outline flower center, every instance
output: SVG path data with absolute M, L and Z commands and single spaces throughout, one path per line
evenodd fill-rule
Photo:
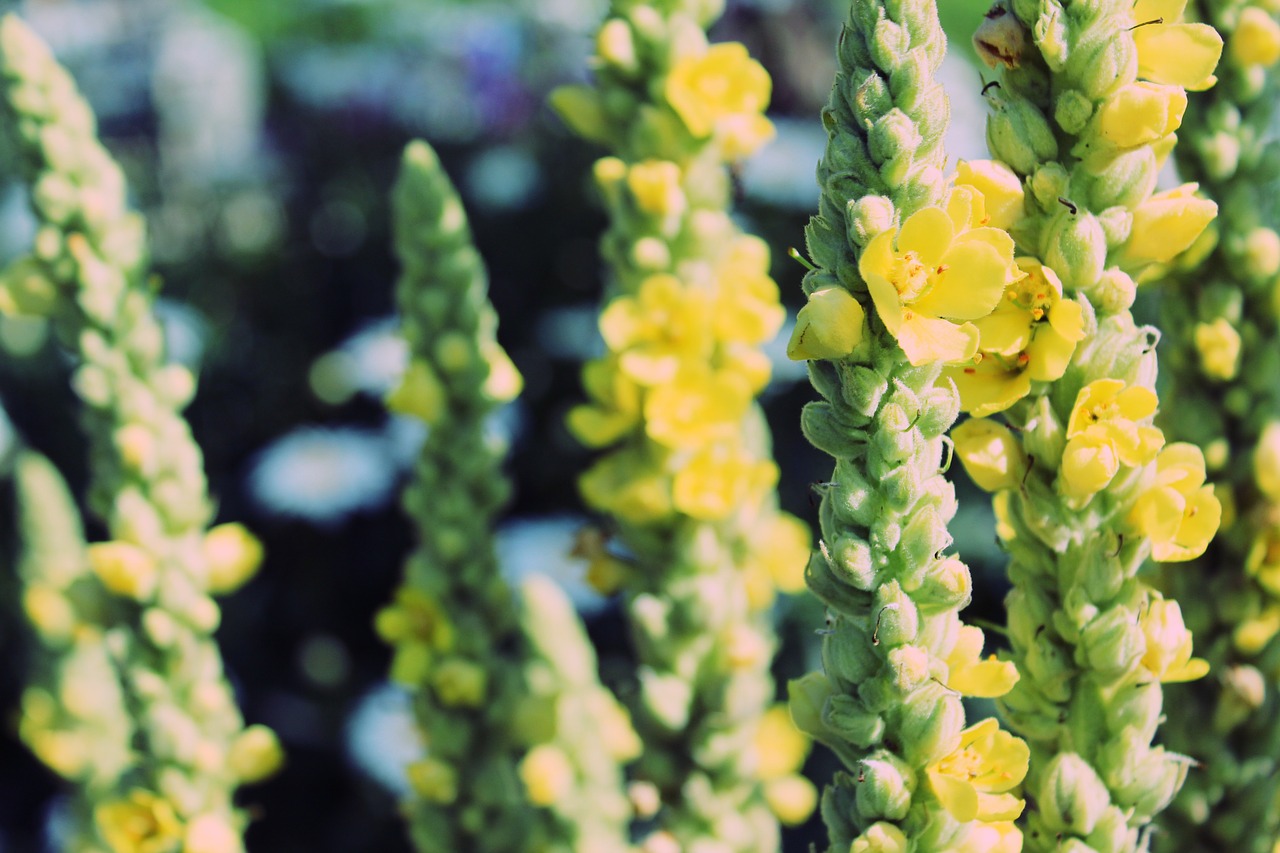
M 977 750 L 972 747 L 966 747 L 955 752 L 939 763 L 939 769 L 944 773 L 963 780 L 970 781 L 983 774 L 984 766 L 984 756 Z
M 916 252 L 909 251 L 896 259 L 890 278 L 891 282 L 899 294 L 903 303 L 908 304 L 918 300 L 930 288 L 929 269 L 924 265 Z

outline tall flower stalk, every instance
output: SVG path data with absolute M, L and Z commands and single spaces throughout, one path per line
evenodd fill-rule
M 822 541 L 807 570 L 808 586 L 828 607 L 821 671 L 792 683 L 791 706 L 798 725 L 834 750 L 846 766 L 824 793 L 822 807 L 833 851 L 1019 850 L 1022 838 L 1013 823 L 1024 807 L 1017 790 L 1027 769 L 1028 747 L 989 718 L 967 727 L 962 696 L 998 697 L 1018 679 L 1011 663 L 981 658 L 983 631 L 958 617 L 972 596 L 969 567 L 952 554 L 947 524 L 957 511 L 953 485 L 944 476 L 945 434 L 960 412 L 959 393 L 943 368 L 974 356 L 980 337 L 977 322 L 1000 304 L 1007 287 L 1025 276 L 1013 263 L 1013 240 L 991 224 L 983 194 L 972 187 L 952 187 L 942 173 L 949 106 L 935 75 L 946 47 L 934 2 L 905 2 L 855 2 L 839 37 L 837 81 L 822 116 L 829 138 L 819 170 L 820 210 L 807 229 L 808 252 L 816 266 L 803 279 L 808 302 L 800 312 L 788 354 L 808 361 L 812 383 L 823 399 L 805 406 L 801 423 L 810 442 L 837 459 L 830 481 L 819 485 Z
M 32 750 L 55 770 L 79 783 L 80 817 L 73 848 L 126 853 L 182 849 L 212 853 L 239 852 L 246 816 L 231 802 L 235 786 L 267 774 L 279 761 L 279 745 L 264 727 L 244 728 L 212 636 L 220 615 L 212 595 L 232 590 L 254 573 L 261 555 L 260 545 L 238 524 L 205 530 L 212 515 L 199 450 L 180 412 L 194 394 L 195 380 L 183 367 L 166 362 L 164 337 L 153 311 L 154 283 L 147 278 L 143 219 L 126 209 L 124 176 L 95 137 L 95 119 L 70 78 L 35 35 L 11 15 L 0 20 L 0 119 L 12 138 L 21 173 L 30 183 L 38 227 L 32 254 L 3 272 L 5 310 L 48 316 L 60 341 L 71 351 L 90 457 L 89 507 L 106 523 L 110 540 L 77 547 L 78 534 L 64 544 L 55 564 L 43 565 L 38 541 L 25 562 L 25 606 L 53 657 L 42 681 L 25 694 L 21 730 Z M 20 486 L 29 504 L 59 505 L 55 472 L 26 461 Z M 69 536 L 78 524 L 64 521 Z
M 563 849 L 624 850 L 630 811 L 622 794 L 619 761 L 631 758 L 637 746 L 626 715 L 598 684 L 594 660 L 571 609 L 553 586 L 530 588 L 523 616 L 498 568 L 492 540 L 493 523 L 511 488 L 501 469 L 504 448 L 486 436 L 486 418 L 520 391 L 521 378 L 495 339 L 496 316 L 487 298 L 484 266 L 473 245 L 464 209 L 431 147 L 419 141 L 407 147 L 393 198 L 396 251 L 403 268 L 396 295 L 411 359 L 400 383 L 387 398 L 390 409 L 426 422 L 429 431 L 402 501 L 420 537 L 393 603 L 378 614 L 375 627 L 395 648 L 390 677 L 409 689 L 427 755 L 407 768 L 413 796 L 403 806 L 416 849 L 425 853 L 465 850 L 516 851 Z
M 1172 376 L 1170 391 L 1181 410 L 1198 414 L 1168 419 L 1169 435 L 1199 444 L 1220 480 L 1215 489 L 1232 511 L 1223 518 L 1223 532 L 1203 556 L 1169 578 L 1167 589 L 1181 600 L 1186 619 L 1213 671 L 1210 678 L 1170 690 L 1164 743 L 1198 762 L 1165 821 L 1167 840 L 1183 850 L 1271 851 L 1280 835 L 1280 783 L 1276 771 L 1280 745 L 1277 688 L 1280 683 L 1280 429 L 1280 391 L 1273 380 L 1280 363 L 1280 329 L 1274 292 L 1280 271 L 1280 245 L 1274 196 L 1280 185 L 1280 168 L 1272 126 L 1278 87 L 1275 68 L 1280 56 L 1280 30 L 1273 5 L 1245 2 L 1199 2 L 1190 7 L 1221 32 L 1227 43 L 1216 87 L 1190 96 L 1178 153 L 1179 169 L 1222 207 L 1216 233 L 1206 235 L 1161 289 L 1162 323 Z
M 771 810 L 792 821 L 806 818 L 815 803 L 813 788 L 753 748 L 774 693 L 769 668 L 775 643 L 768 610 L 777 589 L 798 590 L 810 534 L 799 521 L 776 510 L 768 432 L 754 398 L 768 382 L 771 365 L 759 347 L 775 335 L 784 319 L 764 243 L 743 233 L 729 220 L 729 163 L 753 152 L 774 133 L 763 113 L 770 96 L 770 77 L 740 44 L 707 44 L 704 30 L 723 4 L 701 0 L 660 2 L 615 1 L 597 37 L 594 86 L 568 86 L 553 93 L 552 102 L 575 132 L 613 151 L 595 165 L 595 177 L 611 218 L 601 249 L 612 271 L 611 295 L 599 322 L 608 353 L 586 365 L 583 376 L 590 401 L 570 412 L 569 427 L 585 445 L 608 450 L 580 479 L 586 503 L 611 517 L 621 549 L 600 550 L 592 578 L 604 591 L 622 590 L 640 664 L 634 714 L 645 747 L 637 768 L 639 800 L 660 809 L 644 847 L 651 850 L 770 851 L 778 847 L 778 828 Z
M 1025 845 L 1039 852 L 1080 844 L 1103 852 L 1147 849 L 1149 821 L 1171 801 L 1186 777 L 1190 759 L 1152 744 L 1162 717 L 1162 683 L 1200 679 L 1209 665 L 1192 655 L 1192 639 L 1175 600 L 1163 597 L 1140 572 L 1148 556 L 1160 562 L 1187 561 L 1202 552 L 1218 526 L 1221 507 L 1205 480 L 1205 460 L 1194 444 L 1168 443 L 1151 421 L 1156 413 L 1156 329 L 1136 326 L 1130 313 L 1138 279 L 1150 278 L 1195 241 L 1216 212 L 1214 204 L 1194 196 L 1195 184 L 1153 195 L 1157 172 L 1173 146 L 1190 90 L 1212 87 L 1222 41 L 1210 26 L 1180 22 L 1181 0 L 1122 0 L 1061 4 L 1053 0 L 1018 0 L 993 8 L 974 42 L 992 65 L 1005 65 L 1002 81 L 988 86 L 988 142 L 998 160 L 969 166 L 975 183 L 1007 188 L 1011 232 L 1025 256 L 1018 262 L 1029 276 L 984 326 L 978 359 L 958 369 L 963 408 L 978 415 L 1002 414 L 1008 426 L 981 417 L 955 430 L 956 451 L 979 486 L 995 491 L 999 533 L 1010 555 L 1009 636 L 1021 680 L 1002 701 L 1010 726 L 1031 744 Z

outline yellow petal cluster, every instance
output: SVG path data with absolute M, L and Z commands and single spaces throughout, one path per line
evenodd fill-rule
M 174 848 L 182 837 L 182 827 L 172 804 L 166 799 L 146 790 L 134 789 L 126 798 L 102 804 L 94 810 L 94 819 L 99 833 L 112 853 L 167 853 Z
M 952 434 L 956 452 L 970 478 L 981 488 L 987 491 L 996 492 L 1021 486 L 1027 470 L 1027 458 L 1020 442 L 1006 426 L 985 418 L 971 418 L 955 428 Z
M 1136 28 L 1132 31 L 1138 57 L 1138 77 L 1154 83 L 1171 85 L 1192 91 L 1201 91 L 1212 87 L 1217 80 L 1213 73 L 1221 57 L 1223 46 L 1222 38 L 1213 27 L 1207 24 L 1181 22 L 1188 0 L 1136 0 L 1133 6 L 1133 20 Z
M 956 641 L 945 661 L 948 667 L 947 687 L 965 696 L 985 698 L 997 698 L 1008 693 L 1019 679 L 1019 674 L 1013 662 L 998 660 L 994 654 L 981 659 L 981 652 L 984 642 L 983 630 L 975 626 L 961 625 Z
M 753 559 L 745 569 L 745 582 L 749 605 L 754 610 L 765 610 L 774 604 L 776 590 L 793 595 L 805 589 L 804 572 L 812 551 L 812 537 L 808 526 L 798 518 L 786 513 L 777 513 L 749 524 L 749 550 Z
M 741 433 L 755 396 L 767 383 L 771 369 L 759 346 L 776 335 L 785 317 L 776 283 L 768 276 L 769 252 L 760 239 L 739 235 L 726 246 L 709 269 L 694 269 L 683 278 L 663 272 L 643 278 L 634 294 L 619 295 L 603 311 L 599 326 L 609 352 L 586 366 L 582 377 L 591 401 L 570 411 L 567 425 L 583 443 L 593 447 L 622 446 L 597 462 L 579 481 L 585 498 L 592 506 L 636 523 L 652 523 L 678 512 L 700 520 L 722 521 L 760 497 L 777 483 L 777 466 L 745 449 Z
M 939 801 L 956 820 L 963 822 L 976 821 L 999 824 L 1014 820 L 1021 814 L 1025 801 L 1011 792 L 1021 784 L 1027 772 L 1029 761 L 1029 749 L 1024 741 L 1000 729 L 995 718 L 988 718 L 962 731 L 958 747 L 953 752 L 927 768 L 926 772 L 931 788 Z
M 1270 67 L 1280 60 L 1280 25 L 1266 10 L 1250 4 L 1240 11 L 1239 19 L 1231 36 L 1229 48 L 1229 56 L 1237 65 L 1246 67 L 1253 66 Z
M 1192 657 L 1193 636 L 1186 627 L 1178 603 L 1172 600 L 1166 600 L 1154 594 L 1153 598 L 1140 616 L 1140 626 L 1147 646 L 1140 663 L 1158 680 L 1165 683 L 1196 680 L 1206 675 L 1210 668 L 1207 661 Z
M 1062 377 L 1078 343 L 1085 335 L 1083 312 L 1079 303 L 1064 299 L 1061 281 L 1053 270 L 1032 258 L 1019 258 L 1017 263 L 1024 276 L 1009 287 L 1004 298 L 992 313 L 974 321 L 981 339 L 975 363 L 947 368 L 943 374 L 954 382 L 960 394 L 962 410 L 981 417 L 1003 411 L 1030 393 L 1032 381 L 1052 381 Z
M 1007 285 L 1024 276 L 1013 261 L 1014 242 L 1005 231 L 988 226 L 981 193 L 971 187 L 962 186 L 953 188 L 945 207 L 925 207 L 910 215 L 898 230 L 883 231 L 871 240 L 860 259 L 859 268 L 880 319 L 898 342 L 912 365 L 972 360 L 978 349 L 979 331 L 972 321 L 988 315 L 1000 301 Z
M 694 137 L 718 136 L 726 159 L 734 160 L 748 156 L 773 137 L 775 130 L 764 114 L 771 96 L 771 79 L 763 66 L 751 58 L 743 44 L 732 42 L 710 45 L 704 53 L 684 57 L 672 68 L 663 85 L 664 97 Z
M 1129 517 L 1130 522 L 1152 541 L 1153 559 L 1162 562 L 1186 561 L 1201 556 L 1217 531 L 1221 520 L 1222 508 L 1212 486 L 1205 484 L 1206 474 L 1204 458 L 1199 446 L 1180 442 L 1167 445 L 1156 458 L 1156 474 L 1154 483 L 1137 498 Z
M 1074 500 L 1083 501 L 1107 486 L 1122 466 L 1136 467 L 1152 461 L 1164 442 L 1163 433 L 1149 423 L 1159 404 L 1155 393 L 1144 386 L 1130 386 L 1118 379 L 1098 379 L 1086 385 L 1078 394 L 1067 425 L 1067 443 L 1063 456 L 1060 483 L 1064 493 Z
M 1121 253 L 1121 261 L 1127 267 L 1138 267 L 1153 263 L 1166 263 L 1192 246 L 1218 214 L 1217 204 L 1211 200 L 1195 196 L 1199 184 L 1187 183 L 1176 188 L 1155 194 L 1137 206 L 1134 212 L 1130 236 Z

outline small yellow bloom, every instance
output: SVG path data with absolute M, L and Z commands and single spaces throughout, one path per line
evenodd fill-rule
M 615 354 L 588 362 L 583 368 L 582 377 L 584 388 L 593 402 L 574 407 L 567 416 L 567 426 L 577 439 L 589 447 L 598 448 L 612 444 L 634 429 L 640 423 L 641 409 L 641 390 L 638 384 L 620 369 L 619 359 Z
M 1225 381 L 1233 379 L 1237 374 L 1241 349 L 1241 337 L 1234 327 L 1224 318 L 1220 317 L 1212 323 L 1200 323 L 1195 327 L 1194 342 L 1200 356 L 1201 369 L 1207 377 Z
M 263 548 L 259 540 L 240 523 L 228 523 L 213 527 L 205 535 L 203 547 L 208 573 L 208 591 L 215 594 L 224 594 L 234 591 L 255 575 L 263 559 Z
M 1131 30 L 1138 53 L 1138 77 L 1155 83 L 1176 85 L 1192 91 L 1208 89 L 1217 81 L 1213 74 L 1221 55 L 1223 44 L 1221 37 L 1214 28 L 1206 24 L 1181 22 L 1187 0 L 1137 0 L 1132 8 L 1135 28 Z
M 645 213 L 661 217 L 680 217 L 687 207 L 684 191 L 681 186 L 682 175 L 680 167 L 676 163 L 663 160 L 650 159 L 632 165 L 628 171 L 627 184 L 638 208 Z
M 1259 654 L 1275 636 L 1280 633 L 1280 605 L 1273 603 L 1264 608 L 1261 613 L 1246 619 L 1236 626 L 1232 633 L 1232 640 L 1235 647 L 1242 654 L 1250 656 Z
M 984 638 L 982 630 L 976 626 L 962 625 L 956 641 L 945 661 L 949 672 L 946 682 L 947 687 L 966 696 L 986 698 L 997 698 L 1009 692 L 1019 679 L 1019 674 L 1013 662 L 998 660 L 994 654 L 983 660 L 980 656 Z
M 1270 67 L 1280 60 L 1280 25 L 1263 9 L 1253 6 L 1246 6 L 1242 9 L 1230 42 L 1230 54 L 1233 61 L 1242 66 L 1255 65 L 1265 67 Z
M 182 826 L 171 803 L 166 799 L 144 789 L 134 789 L 124 798 L 99 805 L 94 812 L 94 818 L 100 835 L 113 853 L 168 853 L 182 838 Z
M 398 385 L 387 394 L 385 401 L 388 408 L 395 412 L 414 417 L 429 425 L 435 424 L 444 413 L 447 403 L 447 393 L 435 370 L 426 361 L 416 358 L 411 360 Z
M 742 234 L 716 264 L 716 291 L 713 310 L 714 334 L 720 342 L 757 345 L 773 339 L 785 320 L 786 310 L 781 306 L 778 286 L 768 274 L 769 254 L 767 245 L 757 238 Z
M 1186 628 L 1179 606 L 1176 601 L 1154 597 L 1140 616 L 1140 623 L 1146 642 L 1146 650 L 1140 663 L 1162 683 L 1183 682 L 1199 679 L 1208 673 L 1210 668 L 1207 661 L 1192 657 L 1193 636 Z
M 551 744 L 541 744 L 532 748 L 520 762 L 518 772 L 526 790 L 530 802 L 538 806 L 550 806 L 563 797 L 572 787 L 576 774 L 573 766 L 563 750 Z
M 579 488 L 587 504 L 598 510 L 613 514 L 630 523 L 645 524 L 659 521 L 669 516 L 673 510 L 671 479 L 646 448 L 626 448 L 614 452 L 600 459 L 579 478 Z
M 1280 503 L 1280 421 L 1268 421 L 1263 430 L 1254 453 L 1253 465 L 1254 479 L 1259 488 L 1272 503 Z
M 876 822 L 851 843 L 850 853 L 907 853 L 910 846 L 906 837 L 895 825 L 885 822 Z
M 33 583 L 27 586 L 23 594 L 23 608 L 28 619 L 40 632 L 46 640 L 66 641 L 70 639 L 75 631 L 78 621 L 75 608 L 62 591 L 50 585 L 38 583 Z
M 1187 105 L 1187 96 L 1183 87 L 1139 81 L 1124 86 L 1107 98 L 1099 110 L 1096 118 L 1098 130 L 1102 138 L 1119 149 L 1130 149 L 1155 143 L 1173 133 L 1180 127 Z
M 1152 461 L 1163 444 L 1163 434 L 1158 428 L 1138 422 L 1150 420 L 1159 402 L 1154 392 L 1143 386 L 1126 387 L 1121 379 L 1099 379 L 1080 389 L 1067 425 L 1067 443 L 1062 462 L 1062 481 L 1065 493 L 1073 499 L 1085 500 L 1106 486 L 1122 466 L 1136 467 Z
M 971 365 L 948 367 L 944 374 L 954 381 L 961 396 L 962 409 L 980 417 L 1003 411 L 1030 392 L 1032 381 L 1052 381 L 1062 377 L 1078 343 L 1085 335 L 1083 312 L 1079 303 L 1064 299 L 1061 281 L 1054 271 L 1031 258 L 1020 258 L 1017 265 L 1026 275 L 1008 288 L 1004 298 L 992 313 L 975 321 L 980 337 L 978 362 Z
M 995 492 L 1020 486 L 1027 471 L 1027 459 L 1020 442 L 1006 426 L 985 418 L 970 418 L 955 428 L 952 433 L 956 453 L 971 479 L 981 488 L 987 491 Z
M 1007 285 L 1023 276 L 1013 261 L 1013 241 L 1005 231 L 975 224 L 984 218 L 980 194 L 971 187 L 955 187 L 945 207 L 926 207 L 910 215 L 898 231 L 885 231 L 871 239 L 858 264 L 880 318 L 914 366 L 936 361 L 955 362 L 972 359 L 977 350 L 979 334 L 972 321 L 987 315 L 996 307 Z
M 786 704 L 775 704 L 765 711 L 758 724 L 753 742 L 757 757 L 756 777 L 763 780 L 783 778 L 800 770 L 811 749 L 811 739 L 795 727 Z
M 621 370 L 639 384 L 649 386 L 671 381 L 682 361 L 705 362 L 710 357 L 714 339 L 708 332 L 712 326 L 712 305 L 708 295 L 685 285 L 673 275 L 659 274 L 644 279 L 636 296 L 620 296 L 607 306 L 600 318 L 600 330 L 609 349 L 618 354 Z
M 995 718 L 988 718 L 964 730 L 959 744 L 955 751 L 927 768 L 926 772 L 933 791 L 948 812 L 958 821 L 965 822 L 976 820 L 991 822 L 1012 821 L 1022 813 L 1024 801 L 1009 792 L 1021 783 L 1027 772 L 1029 761 L 1029 749 L 1024 741 L 1000 729 Z
M 1218 208 L 1214 201 L 1194 196 L 1199 184 L 1187 183 L 1174 189 L 1154 194 L 1135 209 L 1130 237 L 1122 252 L 1125 265 L 1131 267 L 1152 263 L 1166 263 L 1190 247 L 1217 215 Z
M 644 404 L 645 431 L 652 440 L 666 447 L 677 449 L 692 449 L 704 446 L 717 440 L 731 438 L 738 430 L 752 400 L 751 390 L 745 378 L 733 372 L 713 371 L 702 365 L 688 364 L 671 381 L 651 389 Z
M 457 708 L 478 708 L 482 706 L 487 695 L 488 681 L 488 673 L 484 668 L 462 657 L 451 657 L 440 661 L 431 674 L 431 683 L 436 695 L 443 706 Z
M 114 541 L 93 544 L 88 547 L 87 556 L 91 568 L 106 588 L 115 594 L 141 601 L 149 600 L 154 593 L 159 580 L 159 569 L 154 558 L 144 550 L 127 542 Z
M 774 586 L 783 593 L 794 594 L 805 589 L 804 574 L 812 548 L 812 536 L 809 526 L 798 518 L 787 513 L 780 512 L 771 515 L 766 523 L 753 527 L 750 535 L 753 543 L 750 551 L 753 562 L 763 568 Z
M 710 46 L 705 53 L 680 60 L 672 69 L 665 82 L 664 93 L 667 101 L 695 137 L 707 137 L 718 131 L 725 136 L 726 156 L 732 159 L 747 156 L 770 139 L 774 133 L 772 125 L 763 115 L 771 96 L 771 80 L 767 71 L 749 55 L 741 43 L 723 43 Z
M 977 190 L 983 197 L 987 221 L 980 224 L 1006 230 L 1018 224 L 1025 216 L 1025 194 L 1021 179 L 1007 164 L 996 160 L 960 161 L 957 167 L 956 184 L 970 186 Z
M 227 756 L 227 764 L 242 784 L 250 784 L 266 779 L 278 772 L 284 762 L 284 751 L 277 736 L 273 730 L 263 725 L 251 725 L 242 731 L 232 743 Z
M 1205 485 L 1205 465 L 1202 453 L 1196 445 L 1178 442 L 1168 445 L 1157 455 L 1155 483 L 1138 497 L 1129 516 L 1130 522 L 1152 540 L 1154 560 L 1161 562 L 1170 562 L 1191 560 L 1201 555 L 1216 532 L 1221 519 L 1221 505 L 1210 485 Z
M 770 810 L 784 826 L 798 826 L 808 820 L 815 810 L 818 800 L 818 793 L 814 785 L 804 776 L 794 774 L 766 781 L 763 787 L 763 795 Z
M 974 824 L 959 847 L 953 848 L 953 853 L 1021 853 L 1023 841 L 1022 833 L 1012 821 L 995 821 Z
M 672 495 L 675 507 L 681 512 L 694 518 L 707 521 L 720 521 L 729 518 L 739 507 L 755 502 L 776 483 L 779 471 L 773 462 L 756 458 L 735 444 L 717 444 L 699 451 L 675 475 Z
M 800 309 L 787 349 L 787 356 L 793 360 L 836 359 L 847 357 L 863 339 L 865 332 L 865 313 L 860 303 L 843 287 L 834 286 L 816 290 L 809 295 L 807 304 Z

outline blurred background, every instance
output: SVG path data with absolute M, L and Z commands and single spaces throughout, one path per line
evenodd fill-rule
M 461 191 L 489 269 L 502 342 L 525 377 L 526 391 L 491 424 L 511 444 L 515 497 L 498 538 L 505 573 L 548 572 L 570 589 L 601 651 L 605 679 L 630 665 L 616 607 L 581 583 L 584 566 L 568 555 L 576 531 L 586 522 L 574 482 L 590 458 L 563 427 L 563 415 L 580 397 L 578 365 L 602 347 L 594 322 L 603 282 L 596 242 L 605 224 L 590 191 L 589 166 L 603 152 L 571 136 L 544 104 L 551 87 L 587 78 L 586 61 L 604 0 L 2 0 L 0 12 L 17 11 L 50 43 L 97 111 L 105 144 L 124 166 L 136 206 L 146 213 L 171 355 L 197 372 L 201 391 L 187 413 L 201 445 L 220 521 L 243 520 L 264 540 L 268 556 L 260 575 L 224 603 L 220 642 L 246 718 L 275 728 L 289 752 L 284 772 L 239 796 L 255 817 L 247 837 L 253 851 L 408 851 L 395 806 L 415 744 L 404 696 L 385 682 L 389 653 L 372 631 L 372 615 L 391 596 L 412 538 L 395 498 L 423 435 L 410 421 L 388 417 L 379 400 L 402 370 L 406 353 L 395 335 L 387 196 L 403 145 L 414 136 L 432 141 Z M 847 0 L 730 0 L 712 39 L 742 41 L 773 75 L 777 140 L 740 170 L 740 221 L 774 246 L 774 273 L 793 315 L 801 301 L 801 267 L 786 257 L 818 201 L 814 170 L 826 138 L 817 117 L 834 78 L 834 43 Z M 11 494 L 6 477 L 0 491 L 0 853 L 57 850 L 60 783 L 23 748 L 13 730 L 30 647 L 14 594 Z M 0 475 L 20 442 L 44 451 L 81 490 L 86 462 L 68 383 L 68 363 L 39 322 L 0 320 Z M 774 430 L 784 508 L 814 522 L 808 486 L 830 474 L 830 461 L 799 436 L 798 411 L 813 395 L 801 366 L 786 362 L 785 329 L 775 347 L 775 378 L 763 401 Z M 953 104 L 951 159 L 984 157 L 982 83 L 968 43 L 988 0 L 944 0 L 943 19 L 955 46 L 942 72 Z M 956 548 L 975 570 L 975 600 L 966 617 L 999 621 L 1003 569 L 985 496 L 963 482 Z M 777 608 L 785 646 L 776 666 L 779 684 L 815 666 L 821 607 L 801 596 Z M 24 192 L 0 162 L 0 266 L 26 250 L 34 229 Z M 823 836 L 817 821 L 787 833 L 787 849 L 799 851 Z M 806 769 L 819 785 L 834 769 L 830 757 L 815 753 Z

